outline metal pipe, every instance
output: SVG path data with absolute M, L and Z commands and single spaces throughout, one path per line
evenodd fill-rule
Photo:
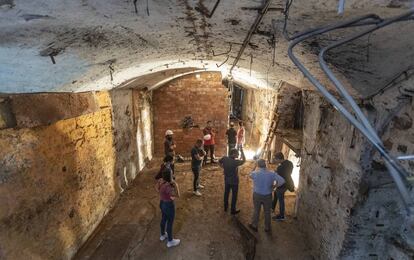
M 414 160 L 414 155 L 408 155 L 404 156 L 398 156 L 397 159 L 400 160 Z
M 353 27 L 365 26 L 372 25 L 379 23 L 383 21 L 379 16 L 374 14 L 370 14 L 368 18 L 362 20 L 368 20 L 366 21 L 358 21 L 358 22 L 347 25 L 345 25 L 337 24 L 336 30 L 337 29 Z M 297 33 L 287 39 L 288 40 L 290 41 L 300 37 L 314 32 L 325 28 L 327 26 L 320 26 L 322 27 L 313 28 L 306 30 L 302 32 Z M 369 21 L 369 19 L 372 19 L 372 21 Z
M 319 61 L 322 69 L 328 77 L 334 84 L 335 86 L 345 99 L 349 102 L 351 106 L 355 111 L 363 124 L 367 127 L 367 129 L 376 134 L 375 130 L 372 127 L 370 123 L 354 100 L 341 83 L 335 76 L 328 66 L 324 59 L 326 52 L 332 49 L 354 40 L 370 33 L 381 28 L 399 20 L 407 17 L 413 15 L 414 11 L 411 11 L 407 13 L 392 19 L 386 20 L 378 24 L 374 27 L 353 36 L 337 42 L 333 43 L 322 49 L 319 55 Z M 381 140 L 377 137 L 379 141 Z
M 256 18 L 247 35 L 246 36 L 240 49 L 237 56 L 234 61 L 229 71 L 231 73 L 234 68 L 237 64 L 241 57 L 245 49 L 249 43 L 251 38 L 253 34 L 256 30 L 257 28 L 264 16 L 266 14 L 271 2 L 271 0 L 266 0 L 266 1 L 261 10 L 259 14 Z
M 367 30 L 358 33 L 352 36 L 336 42 L 329 45 L 321 50 L 319 54 L 319 62 L 322 69 L 334 85 L 339 92 L 345 99 L 349 103 L 351 107 L 354 111 L 357 117 L 362 123 L 370 134 L 375 138 L 377 143 L 378 143 L 383 147 L 382 141 L 378 136 L 375 130 L 365 115 L 350 94 L 346 90 L 345 88 L 329 68 L 324 58 L 327 51 L 364 36 L 374 31 L 398 21 L 407 17 L 410 17 L 414 12 L 413 10 L 399 16 L 384 21 Z M 391 175 L 400 174 L 402 178 L 408 175 L 405 171 L 400 165 L 391 163 L 394 167 L 389 168 L 390 172 L 395 172 Z M 392 158 L 392 162 L 396 160 Z M 385 148 L 383 153 L 386 153 Z
M 339 112 L 367 138 L 386 160 L 386 163 L 392 165 L 393 167 L 397 164 L 393 158 L 389 156 L 382 144 L 378 143 L 376 138 L 366 129 L 364 125 L 359 122 L 326 88 L 314 77 L 296 57 L 293 52 L 293 49 L 296 45 L 305 40 L 316 35 L 324 33 L 340 28 L 342 28 L 354 25 L 359 22 L 364 20 L 377 18 L 378 16 L 370 14 L 372 15 L 367 15 L 347 21 L 328 26 L 297 37 L 294 41 L 290 43 L 288 50 L 288 55 L 293 62 L 310 82 L 316 87 Z M 410 213 L 412 204 L 408 191 L 401 178 L 398 174 L 394 174 L 393 177 L 404 203 L 408 212 Z
M 383 20 L 382 18 L 377 15 L 373 14 L 370 14 L 373 16 L 369 18 L 373 20 L 371 21 L 362 21 L 358 22 L 348 25 L 343 26 L 339 26 L 335 29 L 347 28 L 354 27 L 366 26 L 371 25 L 375 25 L 382 22 Z M 325 28 L 327 26 L 322 26 L 320 27 L 312 28 L 304 31 L 302 32 L 297 33 L 290 37 L 286 34 L 284 34 L 286 40 L 290 41 L 295 40 L 295 39 L 305 35 Z M 412 16 L 405 18 L 400 20 L 400 21 L 404 21 L 413 20 L 414 18 L 413 16 Z M 275 20 L 271 20 L 275 22 L 277 21 Z

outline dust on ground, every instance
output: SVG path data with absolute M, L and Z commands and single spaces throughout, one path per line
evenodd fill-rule
M 181 198 L 176 201 L 176 217 L 174 225 L 174 237 L 181 239 L 181 244 L 177 247 L 168 249 L 165 242 L 159 242 L 159 224 L 160 220 L 159 199 L 158 195 L 154 188 L 154 177 L 161 161 L 155 161 L 138 176 L 128 190 L 124 192 L 115 206 L 107 215 L 89 240 L 78 253 L 75 259 L 246 259 L 247 250 L 245 240 L 231 215 L 224 212 L 223 207 L 223 194 L 224 186 L 221 168 L 217 165 L 209 165 L 202 170 L 201 181 L 206 187 L 202 192 L 203 197 L 195 197 L 192 193 L 192 183 L 193 177 L 189 163 L 176 164 L 176 177 L 181 189 Z M 310 252 L 295 220 L 292 216 L 295 198 L 294 194 L 289 194 L 286 199 L 287 209 L 287 219 L 284 223 L 272 221 L 272 235 L 264 232 L 263 213 L 259 224 L 259 232 L 254 234 L 257 239 L 255 259 L 312 259 Z M 240 183 L 238 207 L 242 211 L 238 216 L 239 220 L 246 226 L 250 221 L 252 210 L 252 185 L 247 174 L 254 168 L 253 163 L 247 163 L 240 171 Z

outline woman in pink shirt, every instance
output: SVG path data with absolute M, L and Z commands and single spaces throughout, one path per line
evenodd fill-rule
M 162 178 L 157 182 L 156 188 L 160 195 L 160 207 L 162 215 L 161 224 L 160 222 L 161 233 L 160 240 L 163 241 L 168 238 L 167 247 L 172 247 L 176 246 L 180 244 L 180 239 L 174 239 L 172 234 L 173 228 L 173 224 L 175 216 L 175 206 L 174 199 L 180 196 L 178 185 L 172 178 L 170 170 L 167 170 L 162 173 Z

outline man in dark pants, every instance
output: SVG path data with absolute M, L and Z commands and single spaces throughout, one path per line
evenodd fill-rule
M 228 141 L 228 156 L 230 156 L 230 151 L 235 148 L 236 148 L 237 140 L 236 135 L 237 137 L 237 132 L 234 128 L 234 123 L 232 122 L 230 122 L 230 127 L 226 132 L 227 139 Z
M 216 132 L 212 127 L 212 123 L 211 121 L 207 121 L 207 126 L 203 129 L 204 143 L 204 148 L 206 152 L 206 154 L 204 158 L 204 164 L 206 164 L 208 159 L 208 153 L 210 152 L 211 163 L 215 163 L 215 154 L 214 156 L 215 150 L 215 138 Z
M 224 199 L 224 211 L 228 211 L 228 200 L 230 191 L 232 192 L 231 209 L 231 214 L 234 215 L 239 213 L 241 211 L 236 209 L 237 198 L 238 192 L 239 179 L 238 172 L 238 167 L 246 162 L 246 158 L 243 149 L 241 149 L 241 160 L 237 159 L 239 157 L 239 153 L 237 149 L 230 150 L 230 156 L 226 156 L 220 159 L 219 162 L 220 166 L 224 169 L 225 184 Z
M 205 152 L 202 148 L 203 142 L 200 138 L 196 142 L 195 146 L 192 148 L 191 153 L 192 160 L 191 164 L 192 168 L 192 171 L 194 175 L 193 186 L 193 191 L 194 195 L 198 196 L 202 195 L 199 190 L 200 189 L 205 187 L 200 184 L 199 179 L 201 171 L 203 158 L 205 154 Z
M 284 184 L 276 189 L 274 193 L 274 198 L 272 204 L 272 208 L 274 212 L 278 201 L 279 201 L 279 215 L 274 216 L 272 219 L 279 221 L 285 220 L 285 202 L 284 198 L 285 196 L 285 192 L 288 190 L 294 192 L 294 184 L 291 176 L 293 168 L 293 164 L 290 160 L 285 160 L 283 153 L 280 152 L 275 155 L 275 161 L 279 165 L 276 170 L 277 174 L 284 178 L 285 182 Z

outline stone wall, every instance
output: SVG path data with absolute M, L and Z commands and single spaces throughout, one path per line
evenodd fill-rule
M 164 152 L 163 144 L 165 131 L 170 128 L 174 133 L 174 138 L 177 145 L 177 153 L 185 156 L 189 156 L 190 151 L 196 140 L 203 137 L 202 130 L 205 126 L 207 121 L 211 120 L 218 133 L 216 137 L 216 156 L 223 156 L 226 152 L 226 145 L 225 132 L 228 126 L 229 103 L 228 96 L 228 90 L 222 85 L 220 72 L 207 72 L 198 74 L 199 78 L 194 75 L 187 76 L 177 79 L 154 91 L 152 100 L 154 121 L 153 127 L 154 135 L 154 143 L 155 155 L 159 156 L 163 156 Z M 191 129 L 183 129 L 181 125 L 182 120 L 187 116 L 191 116 L 194 122 L 198 126 Z
M 48 126 L 38 126 L 33 128 L 7 129 L 0 131 L 0 231 L 0 259 L 69 259 L 77 250 L 91 233 L 115 201 L 119 192 L 117 182 L 114 175 L 115 155 L 113 144 L 111 108 L 107 107 L 92 113 L 58 121 Z
M 123 150 L 127 152 L 119 155 L 117 158 L 115 170 L 119 179 L 122 184 L 122 188 L 126 188 L 128 182 L 134 179 L 137 173 L 137 156 L 136 135 L 133 130 L 134 126 L 133 121 L 134 120 L 133 115 L 132 90 L 128 89 L 113 90 L 110 93 L 112 101 L 112 107 L 114 130 L 114 143 L 116 151 L 120 151 Z
M 138 158 L 137 165 L 139 170 L 142 170 L 146 165 L 153 157 L 153 129 L 152 98 L 152 92 L 145 92 L 134 90 L 133 93 L 134 114 L 133 112 L 134 119 L 134 123 L 136 131 L 137 144 L 138 148 Z
M 152 158 L 152 128 L 151 97 L 143 92 L 138 90 L 126 89 L 115 89 L 110 92 L 112 103 L 115 148 L 117 152 L 116 173 L 121 184 L 122 188 L 126 188 L 131 181 L 135 178 L 139 171 L 143 169 L 148 161 Z
M 87 93 L 81 93 L 73 94 L 69 93 L 61 94 L 52 93 L 29 94 L 23 94 L 3 96 L 0 95 L 0 129 L 13 128 L 11 127 L 24 128 L 48 125 L 61 120 L 94 112 L 99 111 L 99 106 L 97 102 L 97 97 L 94 93 L 91 92 Z
M 366 258 L 379 259 L 414 259 L 414 232 L 413 219 L 407 216 L 406 211 L 395 185 L 378 153 L 374 152 L 370 144 L 330 105 L 317 92 L 303 91 L 303 98 L 305 106 L 304 113 L 303 140 L 301 160 L 300 185 L 299 184 L 297 214 L 300 225 L 307 236 L 315 257 L 319 259 L 362 259 Z M 371 100 L 365 100 L 361 106 L 365 108 L 367 114 L 378 130 L 386 148 L 395 156 L 414 154 L 414 128 L 413 124 L 414 114 L 412 92 L 398 91 L 394 88 Z M 411 160 L 401 163 L 411 179 L 414 173 L 414 165 Z M 410 195 L 414 197 L 412 190 Z
M 304 91 L 303 99 L 305 106 L 304 113 L 303 144 L 302 149 L 300 179 L 298 195 L 298 206 L 297 215 L 302 229 L 308 236 L 308 242 L 313 251 L 314 256 L 319 259 L 336 259 L 342 248 L 345 235 L 348 229 L 348 221 L 353 207 L 357 200 L 362 173 L 360 163 L 360 158 L 362 146 L 362 139 L 354 133 L 353 128 L 343 117 L 318 94 L 310 91 Z
M 0 135 L 0 259 L 70 259 L 91 234 L 114 204 L 120 193 L 152 157 L 150 98 L 141 92 L 130 90 L 114 90 L 110 92 L 71 94 L 49 94 L 18 95 L 2 97 L 0 110 L 3 126 Z M 34 104 L 29 118 L 25 112 Z M 25 100 L 24 104 L 15 100 Z M 15 109 L 15 104 L 19 104 L 19 109 Z M 14 120 L 18 118 L 25 118 L 25 120 Z
M 263 146 L 263 142 L 264 142 L 267 136 L 270 125 L 275 107 L 277 92 L 273 90 L 269 89 L 264 90 L 262 89 L 245 89 L 245 95 L 243 99 L 243 105 L 242 120 L 244 121 L 246 130 L 246 143 L 249 149 L 255 150 Z
M 350 221 L 350 225 L 341 254 L 342 259 L 360 259 L 370 257 L 376 259 L 414 259 L 414 216 L 408 216 L 399 193 L 382 160 L 377 152 L 372 153 L 370 149 L 366 149 L 366 155 L 364 159 L 369 164 L 364 174 L 363 188 L 360 193 L 360 199 L 353 211 Z M 404 86 L 408 86 L 413 89 L 414 78 L 398 84 L 381 94 L 376 96 L 371 100 L 365 101 L 366 106 L 370 108 L 371 120 L 374 121 L 386 148 L 395 156 L 414 154 L 414 111 L 413 92 L 404 92 Z M 401 162 L 407 173 L 407 177 L 412 179 L 414 175 L 414 162 L 407 160 Z M 412 189 L 410 196 L 414 199 L 414 193 Z

